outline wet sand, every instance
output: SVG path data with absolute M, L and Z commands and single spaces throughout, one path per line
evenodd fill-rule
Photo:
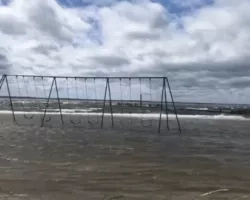
M 11 115 L 0 115 L 0 136 L 0 197 L 7 199 L 88 199 L 92 200 L 113 199 L 142 199 L 184 199 L 234 199 L 250 195 L 250 121 L 234 120 L 207 120 L 181 119 L 182 135 L 176 129 L 168 132 L 164 129 L 160 135 L 156 133 L 154 128 L 148 127 L 140 128 L 139 121 L 131 130 L 129 118 L 124 124 L 117 125 L 120 120 L 116 119 L 115 128 L 109 128 L 109 119 L 105 119 L 106 128 L 102 130 L 98 128 L 101 124 L 96 124 L 96 128 L 73 127 L 66 123 L 62 128 L 59 116 L 55 117 L 42 128 L 38 125 L 41 120 L 38 116 L 31 120 L 24 120 L 21 115 L 18 119 L 19 126 L 11 122 Z M 225 189 L 220 192 L 209 194 L 204 193 L 221 189 Z M 172 128 L 177 128 L 172 120 L 170 124 Z M 157 120 L 154 125 L 158 124 Z

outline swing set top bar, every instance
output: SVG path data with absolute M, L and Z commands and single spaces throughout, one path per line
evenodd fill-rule
M 69 78 L 86 79 L 108 79 L 106 78 L 115 79 L 163 79 L 168 77 L 157 77 L 141 76 L 136 77 L 130 76 L 125 77 L 113 76 L 115 77 L 109 76 L 96 77 L 90 76 L 86 77 L 76 76 L 48 76 L 44 75 L 46 76 L 40 75 L 11 75 L 5 74 L 2 76 L 13 77 L 23 77 L 40 78 Z

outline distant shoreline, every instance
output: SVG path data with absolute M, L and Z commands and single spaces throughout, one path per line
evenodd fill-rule
M 186 105 L 192 104 L 201 105 L 221 105 L 226 106 L 224 105 L 231 106 L 249 106 L 250 108 L 250 104 L 244 103 L 229 103 L 205 102 L 199 102 L 185 101 L 187 102 L 181 101 L 174 101 L 175 104 Z M 60 97 L 60 101 L 70 101 L 89 102 L 102 102 L 105 100 L 103 99 L 92 99 L 74 98 Z M 29 101 L 46 100 L 49 98 L 45 97 L 36 97 L 22 96 L 24 97 L 16 96 L 11 96 L 11 98 L 16 100 L 20 99 L 21 100 L 25 99 Z M 112 99 L 112 102 L 116 103 L 118 102 L 122 102 L 127 103 L 125 102 L 135 103 L 139 103 L 140 101 L 140 99 L 136 100 L 123 99 Z M 158 104 L 162 102 L 160 101 L 155 101 L 143 100 L 142 102 L 146 104 L 147 103 Z M 0 102 L 2 100 L 7 100 L 8 102 L 9 96 L 1 96 L 0 98 Z M 53 97 L 51 97 L 50 100 L 55 101 L 57 101 L 57 98 Z M 168 100 L 167 104 L 173 104 L 171 103 L 173 102 Z M 109 101 L 108 97 L 105 101 Z

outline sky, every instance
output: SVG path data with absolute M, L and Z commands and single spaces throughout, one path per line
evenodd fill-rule
M 174 96 L 177 101 L 217 102 L 222 103 L 250 103 L 250 0 L 132 0 L 15 0 L 0 0 L 0 74 L 62 75 L 73 76 L 168 76 L 173 90 Z

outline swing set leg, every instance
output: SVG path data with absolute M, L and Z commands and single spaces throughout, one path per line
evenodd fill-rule
M 161 106 L 159 120 L 158 129 L 158 133 L 160 133 L 161 129 L 162 114 L 163 110 L 163 99 L 165 87 L 165 79 L 163 79 L 162 91 L 161 98 Z
M 44 123 L 47 111 L 49 104 L 49 102 L 51 95 L 54 83 L 55 83 L 55 79 L 53 79 L 50 90 L 49 95 L 47 99 L 46 106 L 45 107 L 44 114 L 42 118 L 41 128 L 42 127 L 44 126 Z
M 110 107 L 112 127 L 114 127 L 113 112 L 112 106 L 111 91 L 109 82 L 109 78 L 106 79 L 106 84 L 104 96 L 103 105 L 102 117 L 101 122 L 101 128 L 103 128 L 104 116 L 105 112 L 106 102 L 107 91 L 109 91 L 109 105 Z
M 11 107 L 13 119 L 14 122 L 16 122 L 15 114 L 13 105 L 12 98 L 10 91 L 10 89 L 7 77 L 6 75 L 5 79 L 7 86 L 8 93 L 10 105 Z

